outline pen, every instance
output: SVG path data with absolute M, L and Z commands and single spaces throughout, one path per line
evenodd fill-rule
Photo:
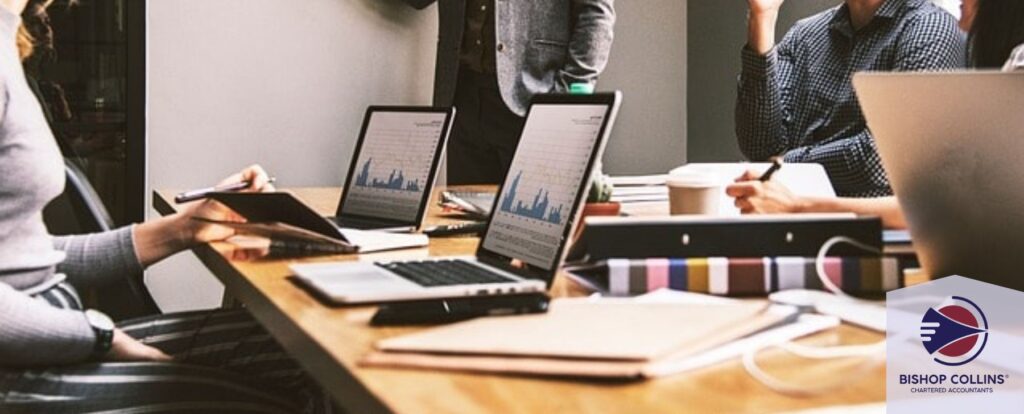
M 212 193 L 219 192 L 232 192 L 244 189 L 251 185 L 251 181 L 244 181 L 240 182 L 218 186 L 210 187 L 183 192 L 175 196 L 174 201 L 179 204 L 206 198 Z M 268 184 L 273 183 L 276 178 L 271 176 L 268 181 Z
M 781 157 L 772 157 L 771 159 L 772 163 L 771 167 L 763 173 L 759 179 L 759 181 L 764 182 L 769 181 L 774 174 L 781 168 L 783 163 Z
M 435 226 L 424 229 L 422 232 L 430 237 L 438 237 L 464 235 L 478 235 L 487 229 L 487 222 L 469 222 L 465 223 Z

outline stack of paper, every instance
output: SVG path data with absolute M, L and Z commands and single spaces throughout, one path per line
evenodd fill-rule
M 625 176 L 611 177 L 610 180 L 614 187 L 611 201 L 615 202 L 626 203 L 663 202 L 668 201 L 668 192 L 665 184 L 667 175 L 646 175 L 644 176 Z

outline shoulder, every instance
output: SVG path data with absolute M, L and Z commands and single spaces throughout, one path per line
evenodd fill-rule
M 901 19 L 907 27 L 913 30 L 933 32 L 937 34 L 949 36 L 962 36 L 962 32 L 959 28 L 959 23 L 956 17 L 936 5 L 930 1 L 924 0 L 908 0 L 905 11 Z

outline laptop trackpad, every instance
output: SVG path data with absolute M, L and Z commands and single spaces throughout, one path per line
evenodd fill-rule
M 302 280 L 328 293 L 357 291 L 361 292 L 376 291 L 405 291 L 422 289 L 422 287 L 412 282 L 399 277 L 371 263 L 337 263 L 339 264 L 315 265 L 298 265 L 294 267 Z

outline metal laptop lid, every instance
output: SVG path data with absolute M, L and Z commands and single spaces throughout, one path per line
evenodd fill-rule
M 532 101 L 521 137 L 508 174 L 500 189 L 484 235 L 477 252 L 478 260 L 530 279 L 538 279 L 550 284 L 563 260 L 569 240 L 583 206 L 594 169 L 602 155 L 621 102 L 621 92 L 587 95 L 538 95 Z
M 928 274 L 939 277 L 957 274 L 1016 289 L 1024 289 L 1018 256 L 1024 241 L 1024 73 L 967 72 L 858 74 L 853 79 L 862 107 L 895 192 L 905 213 L 919 258 Z

